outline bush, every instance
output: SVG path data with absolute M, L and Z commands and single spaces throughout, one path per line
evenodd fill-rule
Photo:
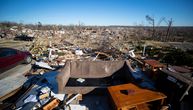
M 175 49 L 177 50 L 172 50 L 163 57 L 162 60 L 163 63 L 168 63 L 169 64 L 181 66 L 182 65 L 193 66 L 193 57 L 189 54 L 179 49 Z

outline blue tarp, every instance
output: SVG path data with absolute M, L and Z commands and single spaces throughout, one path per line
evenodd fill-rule
M 137 83 L 142 87 L 150 89 L 155 89 L 154 82 L 143 73 L 140 68 L 137 67 L 135 70 L 135 72 L 131 72 L 131 73 L 135 80 L 139 80 L 141 81 Z

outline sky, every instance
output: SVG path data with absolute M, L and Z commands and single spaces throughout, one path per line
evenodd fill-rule
M 127 26 L 146 25 L 144 26 L 151 25 L 147 21 L 145 17 L 147 14 L 155 19 L 155 23 L 156 25 L 163 16 L 168 20 L 173 19 L 173 26 L 193 26 L 193 0 L 0 0 L 0 22 L 9 21 L 27 24 L 37 24 L 37 22 L 41 22 L 43 24 L 57 24 L 70 25 L 72 24 L 76 25 L 80 23 L 86 25 L 122 25 Z M 159 25 L 167 25 L 164 21 Z

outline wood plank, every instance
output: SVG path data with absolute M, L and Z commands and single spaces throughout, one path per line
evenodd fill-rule
M 159 71 L 161 71 L 171 76 L 172 76 L 177 79 L 189 85 L 193 83 L 193 79 L 190 78 L 179 74 L 182 74 L 180 73 L 175 73 L 171 72 L 168 70 L 166 69 L 168 68 L 164 68 Z M 193 88 L 193 85 L 192 86 Z
M 30 70 L 31 69 L 31 65 L 30 64 L 28 65 L 19 65 L 16 67 L 11 69 L 1 74 L 1 75 L 3 74 L 4 78 L 3 77 L 0 81 L 0 99 L 6 95 L 9 94 L 19 88 L 27 81 L 27 77 L 24 76 L 23 74 L 24 74 Z
M 27 80 L 27 78 L 23 76 L 19 76 L 13 77 L 14 76 L 6 78 L 5 78 L 1 80 L 0 81 L 0 99 L 5 95 L 9 94 L 15 90 L 21 87 Z
M 14 76 L 23 75 L 30 71 L 31 67 L 31 64 L 26 64 L 28 65 L 24 64 L 20 64 L 2 73 L 0 73 L 0 79 L 2 79 L 10 76 Z

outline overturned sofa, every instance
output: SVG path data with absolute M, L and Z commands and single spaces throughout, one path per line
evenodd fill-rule
M 106 88 L 109 86 L 115 85 L 128 83 L 131 82 L 132 78 L 128 66 L 129 65 L 131 64 L 127 61 L 67 61 L 64 68 L 62 70 L 57 76 L 58 86 L 58 92 L 60 93 L 73 94 L 78 93 L 82 94 L 86 94 L 92 91 L 97 88 Z M 83 81 L 79 81 L 80 78 Z

